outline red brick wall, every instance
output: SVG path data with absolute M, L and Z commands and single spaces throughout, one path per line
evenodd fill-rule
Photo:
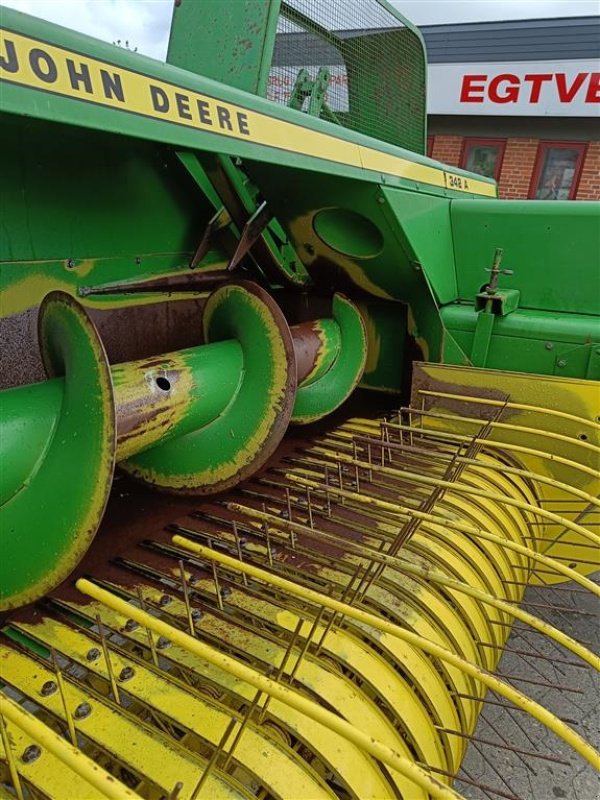
M 537 155 L 539 140 L 530 138 L 507 138 L 499 181 L 499 197 L 509 199 L 527 199 Z M 589 142 L 576 196 L 579 200 L 600 200 L 600 141 Z M 452 166 L 459 166 L 462 152 L 464 137 L 457 135 L 434 135 L 432 158 Z
M 461 154 L 463 141 L 463 137 L 455 135 L 437 135 L 434 137 L 432 158 L 452 166 L 458 166 Z
M 518 199 L 527 198 L 534 168 L 538 145 L 538 140 L 523 138 L 508 138 L 506 145 L 499 181 L 499 197 L 509 199 Z
M 579 184 L 576 197 L 580 200 L 596 200 L 600 199 L 600 141 L 594 141 L 589 143 L 587 150 Z

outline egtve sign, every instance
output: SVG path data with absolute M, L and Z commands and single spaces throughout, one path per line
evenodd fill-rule
M 559 64 L 546 62 L 523 62 L 515 64 L 457 64 L 433 65 L 429 67 L 429 113 L 434 114 L 553 116 L 589 117 L 598 116 L 600 108 L 600 74 L 598 62 L 590 61 L 566 61 Z

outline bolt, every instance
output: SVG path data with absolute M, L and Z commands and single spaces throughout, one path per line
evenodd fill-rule
M 67 266 L 68 268 L 72 268 L 75 266 L 75 262 L 74 259 L 70 258 L 67 261 Z
M 90 704 L 86 702 L 82 702 L 76 707 L 74 714 L 75 719 L 80 720 L 84 719 L 90 715 L 92 711 L 92 708 Z
M 193 620 L 195 621 L 199 621 L 201 620 L 203 616 L 203 612 L 199 609 L 192 609 L 191 614 Z
M 135 258 L 135 263 L 136 265 L 140 265 L 141 263 L 141 259 L 139 256 Z
M 231 595 L 232 591 L 230 587 L 222 587 L 220 591 L 221 596 L 224 600 L 225 599 Z
M 377 201 L 380 204 L 384 204 L 385 202 L 385 197 L 383 196 L 378 196 Z
M 119 681 L 124 682 L 130 679 L 134 676 L 135 672 L 133 668 L 129 666 L 125 666 L 121 671 L 119 675 Z
M 168 648 L 171 644 L 170 640 L 163 636 L 160 636 L 157 642 L 157 648 L 160 649 L 164 649 Z
M 38 745 L 29 745 L 23 752 L 21 758 L 24 763 L 31 763 L 38 759 L 41 755 L 42 751 Z
M 41 689 L 41 695 L 45 697 L 49 696 L 53 694 L 57 691 L 57 684 L 53 681 L 46 681 L 43 685 Z
M 86 655 L 86 660 L 90 662 L 95 661 L 100 657 L 100 650 L 97 648 L 91 648 Z
M 546 342 L 545 345 L 545 349 L 550 351 L 551 350 L 554 348 L 554 344 L 551 342 Z
M 132 632 L 136 630 L 139 626 L 139 625 L 136 621 L 132 619 L 128 619 L 125 624 L 124 629 L 124 630 L 128 632 Z
M 169 605 L 172 601 L 172 597 L 168 595 L 165 594 L 160 597 L 159 602 L 159 606 L 163 607 Z
M 567 360 L 563 359 L 561 359 L 557 362 L 557 366 L 560 367 L 565 367 L 567 364 Z

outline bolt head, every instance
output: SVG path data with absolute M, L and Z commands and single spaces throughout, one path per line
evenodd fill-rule
M 172 597 L 168 595 L 164 594 L 159 600 L 159 606 L 163 607 L 170 604 L 172 601 Z
M 41 695 L 45 697 L 49 696 L 53 694 L 57 691 L 57 685 L 55 681 L 50 680 L 45 682 L 42 686 L 41 691 Z
M 171 644 L 170 640 L 163 636 L 160 636 L 157 642 L 157 648 L 160 649 L 164 649 L 168 648 Z
M 128 632 L 131 632 L 136 630 L 139 626 L 139 625 L 135 620 L 131 619 L 130 619 L 128 620 L 127 620 L 124 626 L 124 630 Z
M 203 612 L 199 609 L 192 609 L 191 612 L 191 616 L 194 621 L 199 621 L 201 620 L 203 616 Z
M 26 747 L 22 754 L 21 759 L 24 763 L 32 763 L 40 757 L 42 752 L 41 748 L 37 745 L 33 744 Z
M 557 362 L 557 366 L 560 367 L 565 367 L 567 364 L 567 360 L 563 359 L 561 359 Z
M 119 681 L 124 682 L 130 679 L 134 676 L 135 672 L 133 668 L 129 666 L 125 666 L 121 671 L 119 675 Z
M 92 711 L 92 708 L 90 704 L 86 702 L 81 702 L 77 707 L 74 712 L 75 719 L 79 720 L 84 719 L 90 715 Z
M 554 344 L 551 342 L 546 342 L 545 345 L 545 349 L 549 351 L 550 351 L 554 348 Z
M 92 648 L 87 652 L 86 657 L 87 662 L 92 662 L 97 660 L 99 659 L 101 654 L 99 649 L 97 648 Z

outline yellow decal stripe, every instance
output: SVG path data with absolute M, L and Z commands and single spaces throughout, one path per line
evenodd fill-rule
M 496 193 L 495 185 L 473 178 L 468 178 L 431 166 L 421 164 L 261 113 L 93 58 L 18 34 L 2 30 L 0 34 L 0 80 L 196 129 L 283 150 L 459 191 L 494 197 Z

